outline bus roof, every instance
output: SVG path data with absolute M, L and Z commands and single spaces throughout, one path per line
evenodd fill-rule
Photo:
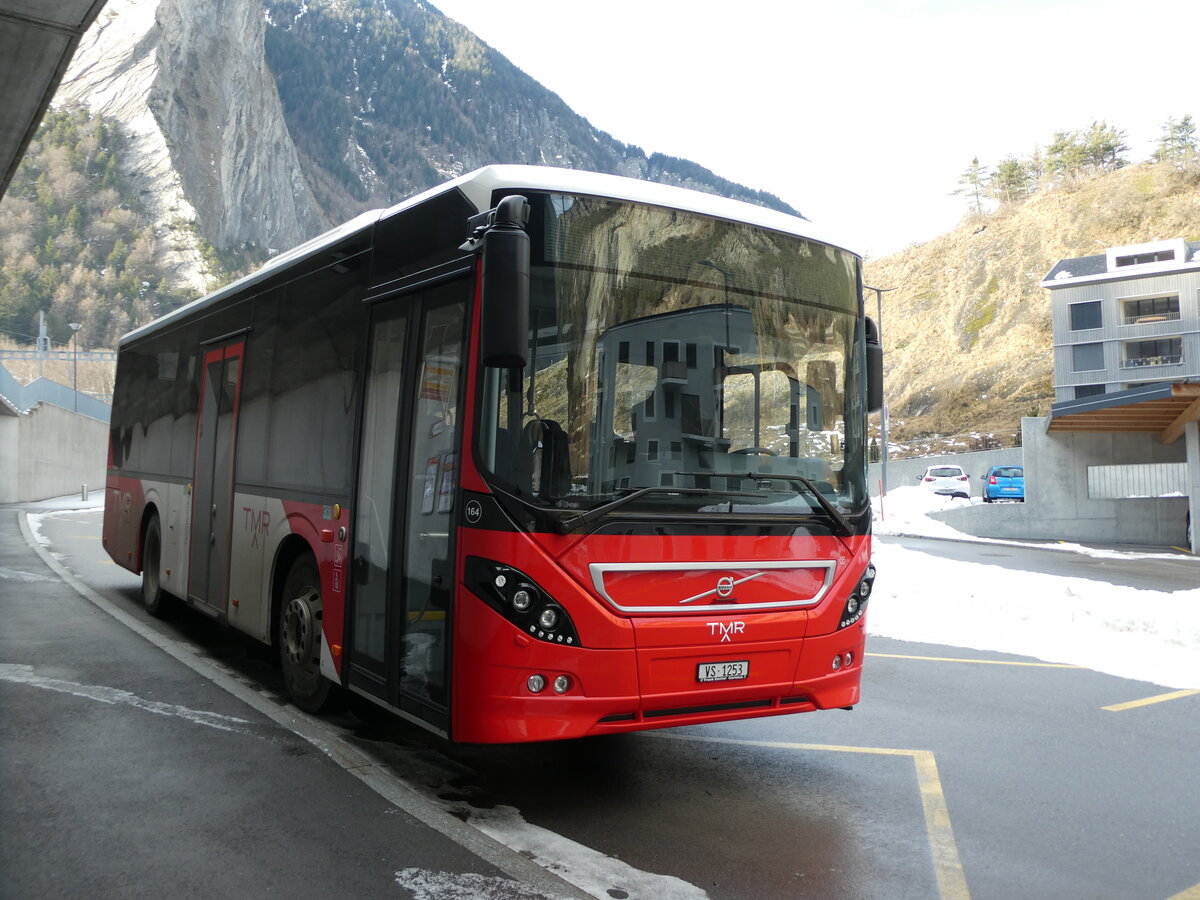
M 632 178 L 580 170 L 528 165 L 493 165 L 478 169 L 414 197 L 384 211 L 384 217 L 396 214 L 447 190 L 458 189 L 481 211 L 490 208 L 492 192 L 500 188 L 507 188 L 591 195 L 682 210 L 753 225 L 815 240 L 847 249 L 844 243 L 821 232 L 810 220 L 746 202 L 685 188 Z
M 258 270 L 128 333 L 121 338 L 121 346 L 163 328 L 273 275 L 281 268 L 316 254 L 357 232 L 372 228 L 378 220 L 396 215 L 452 190 L 458 190 L 480 211 L 490 208 L 493 192 L 499 188 L 589 195 L 676 209 L 752 225 L 833 245 L 846 250 L 845 244 L 820 233 L 809 220 L 749 203 L 699 191 L 626 177 L 562 168 L 521 165 L 493 165 L 478 169 L 409 198 L 390 208 L 370 210 L 275 257 Z

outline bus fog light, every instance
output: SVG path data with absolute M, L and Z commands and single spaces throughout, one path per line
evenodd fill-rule
M 570 689 L 571 683 L 569 678 L 564 675 L 558 675 L 553 682 L 553 688 L 556 694 L 564 694 Z
M 529 609 L 532 604 L 532 596 L 528 590 L 523 588 L 518 590 L 513 594 L 511 603 L 516 610 L 523 612 Z
M 559 619 L 559 615 L 556 609 L 552 607 L 547 607 L 541 613 L 539 617 L 539 622 L 540 626 L 548 631 L 554 629 L 558 623 Z
M 843 661 L 844 666 L 848 668 L 851 666 L 854 660 L 853 654 L 849 652 L 844 654 Z
M 837 671 L 841 668 L 842 664 L 842 659 L 840 655 L 835 655 L 832 661 L 832 670 Z
M 545 688 L 545 679 L 541 674 L 536 674 L 529 677 L 527 684 L 529 690 L 533 693 L 539 693 Z

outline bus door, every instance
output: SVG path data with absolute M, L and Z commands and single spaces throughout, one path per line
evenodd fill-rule
M 188 592 L 189 599 L 216 613 L 226 611 L 233 495 L 233 461 L 236 438 L 236 420 L 245 341 L 205 347 L 199 415 L 198 419 L 193 493 Z
M 350 683 L 442 732 L 448 731 L 450 620 L 454 578 L 453 519 L 461 451 L 459 423 L 465 313 L 472 280 L 463 279 L 375 305 L 370 337 L 355 527 L 353 608 L 350 624 Z

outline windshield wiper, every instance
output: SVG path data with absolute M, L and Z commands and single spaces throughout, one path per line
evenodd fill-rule
M 624 496 L 557 523 L 558 530 L 564 534 L 571 533 L 579 527 L 589 525 L 633 501 L 650 494 L 700 495 L 712 498 L 761 497 L 762 493 L 743 491 L 716 491 L 700 488 L 689 488 L 654 486 L 636 490 Z M 842 536 L 848 536 L 853 533 L 853 529 L 842 513 L 822 495 L 812 482 L 801 476 L 794 475 L 782 476 L 746 474 L 747 479 L 796 481 L 803 485 L 816 499 L 818 503 L 834 524 L 834 531 Z M 732 473 L 718 473 L 722 476 L 743 477 Z
M 758 473 L 685 472 L 680 474 L 691 476 L 701 476 L 715 478 L 736 478 L 760 481 L 771 480 L 793 482 L 800 484 L 814 497 L 822 509 L 835 524 L 835 531 L 842 536 L 850 536 L 853 532 L 853 528 L 840 510 L 824 496 L 812 481 L 805 477 L 795 474 L 782 474 L 778 475 Z
M 786 480 L 798 481 L 807 489 L 837 526 L 835 530 L 844 537 L 848 537 L 854 532 L 849 522 L 838 508 L 826 498 L 810 480 L 802 476 L 796 475 L 786 476 Z M 782 478 L 785 476 L 765 476 L 769 478 Z
M 639 489 L 617 499 L 588 510 L 581 514 L 558 522 L 559 533 L 569 534 L 580 526 L 587 525 L 639 498 L 651 494 L 682 494 L 715 496 L 714 492 L 699 488 L 686 488 L 656 486 Z

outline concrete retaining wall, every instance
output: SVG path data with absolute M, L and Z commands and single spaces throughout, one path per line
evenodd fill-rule
M 1146 499 L 1093 499 L 1088 496 L 1087 466 L 1180 462 L 1187 460 L 1186 442 L 1181 440 L 1165 446 L 1155 434 L 1047 434 L 1045 418 L 1026 418 L 1021 421 L 1026 485 L 1025 504 L 980 504 L 936 513 L 938 519 L 965 533 L 982 537 L 1167 546 L 1185 546 L 1188 497 Z M 971 471 L 962 461 L 960 457 L 945 457 Z M 894 486 L 900 483 L 892 477 L 889 463 L 889 482 Z
M 0 416 L 0 502 L 26 502 L 79 493 L 83 484 L 87 484 L 90 490 L 103 490 L 105 485 L 109 426 L 105 422 L 45 403 L 38 403 L 25 414 Z

